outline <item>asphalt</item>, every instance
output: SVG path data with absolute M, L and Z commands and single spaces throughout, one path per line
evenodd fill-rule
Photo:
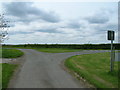
M 119 53 L 115 53 L 115 61 L 120 61 L 120 51 Z
M 25 53 L 24 57 L 24 61 L 19 71 L 10 82 L 9 84 L 9 88 L 86 88 L 86 84 L 85 86 L 84 84 L 73 77 L 67 72 L 62 68 L 61 63 L 66 59 L 71 56 L 84 54 L 88 54 L 102 52 L 109 52 L 106 50 L 86 50 L 78 52 L 59 53 L 49 53 L 39 52 L 35 50 L 29 49 L 19 49 L 21 50 Z

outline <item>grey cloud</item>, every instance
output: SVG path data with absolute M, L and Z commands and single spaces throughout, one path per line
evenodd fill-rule
M 40 19 L 45 21 L 54 23 L 55 22 L 59 22 L 60 20 L 59 16 L 57 15 L 53 12 L 54 13 L 44 11 L 35 7 L 32 6 L 32 3 L 24 2 L 14 2 L 10 3 L 5 3 L 3 6 L 5 7 L 6 11 L 8 14 L 19 18 L 19 20 L 29 22 L 33 20 L 35 20 Z
M 48 28 L 44 29 L 40 29 L 35 31 L 41 32 L 54 33 L 63 33 L 61 32 L 56 30 L 56 28 Z
M 91 16 L 85 18 L 89 23 L 94 24 L 104 24 L 108 22 L 110 18 L 109 17 L 111 14 L 110 10 L 100 10 L 99 12 Z
M 108 29 L 109 30 L 112 30 L 117 31 L 118 29 L 118 25 L 114 23 L 110 23 L 106 24 L 101 26 L 102 25 L 98 25 L 92 28 L 96 30 L 94 33 L 94 35 L 107 34 Z
M 71 28 L 80 28 L 80 23 L 76 21 L 71 21 L 68 23 L 68 27 Z
M 118 25 L 116 24 L 110 24 L 106 25 L 107 30 L 108 29 L 117 31 L 118 29 Z
M 32 34 L 36 32 L 40 32 L 53 33 L 63 33 L 59 31 L 58 31 L 55 29 L 51 29 L 53 28 L 49 29 L 41 29 L 29 32 L 25 31 L 21 31 L 9 32 L 10 36 L 11 35 L 24 34 Z
M 102 26 L 99 25 L 93 28 L 97 29 L 95 30 L 102 31 L 113 30 L 117 31 L 118 29 L 118 25 L 114 23 L 109 23 L 107 24 L 106 24 Z
M 109 18 L 108 17 L 100 16 L 94 16 L 90 17 L 87 17 L 86 19 L 89 23 L 96 24 L 103 24 L 109 21 Z
M 35 32 L 25 32 L 21 31 L 17 31 L 15 32 L 9 32 L 10 35 L 14 35 L 21 34 L 31 34 Z
M 41 30 L 37 30 L 35 31 L 42 32 L 53 33 L 60 33 L 55 30 L 51 30 L 39 29 Z

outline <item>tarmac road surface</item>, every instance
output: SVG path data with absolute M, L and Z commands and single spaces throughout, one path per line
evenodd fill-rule
M 69 57 L 71 56 L 84 54 L 88 54 L 102 52 L 109 52 L 106 50 L 86 50 L 78 52 L 59 53 L 49 53 L 39 52 L 35 50 L 29 49 L 19 49 L 21 50 L 25 53 L 24 58 L 25 59 L 19 71 L 10 82 L 9 84 L 9 88 L 86 88 L 86 86 L 84 85 L 79 81 L 73 77 L 67 72 L 62 68 L 61 63 L 63 61 Z

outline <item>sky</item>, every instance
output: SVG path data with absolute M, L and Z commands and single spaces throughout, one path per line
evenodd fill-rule
M 10 21 L 9 25 L 11 26 L 8 32 L 9 34 L 9 39 L 4 42 L 6 44 L 19 44 L 30 43 L 35 44 L 33 43 L 40 44 L 89 44 L 111 43 L 107 39 L 107 31 L 110 30 L 114 30 L 115 32 L 115 41 L 113 42 L 117 43 L 118 41 L 118 3 L 116 2 L 0 2 L 0 12 L 5 14 L 5 18 Z

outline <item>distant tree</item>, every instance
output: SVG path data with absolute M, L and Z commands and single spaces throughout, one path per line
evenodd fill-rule
M 8 30 L 10 26 L 8 26 L 8 22 L 10 21 L 6 21 L 4 17 L 4 14 L 0 14 L 0 43 L 4 42 L 4 40 L 8 39 Z

